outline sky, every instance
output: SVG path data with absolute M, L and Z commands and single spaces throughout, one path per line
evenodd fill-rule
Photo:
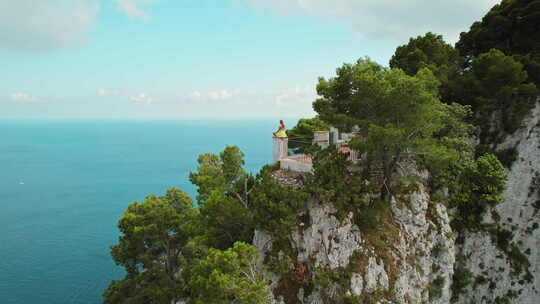
M 315 88 L 319 77 L 332 78 L 337 67 L 366 56 L 386 66 L 397 46 L 407 43 L 410 38 L 431 31 L 442 35 L 450 43 L 455 43 L 461 31 L 466 31 L 473 22 L 480 19 L 498 0 L 247 0 L 0 0 L 0 118 L 115 118 L 128 119 L 310 117 L 315 116 L 311 104 L 317 97 Z

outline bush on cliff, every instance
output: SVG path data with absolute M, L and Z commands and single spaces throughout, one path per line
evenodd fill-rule
M 197 304 L 216 304 L 227 303 L 250 304 L 268 304 L 272 303 L 271 293 L 267 287 L 269 283 L 262 278 L 262 273 L 260 268 L 257 264 L 258 255 L 254 247 L 245 243 L 237 242 L 232 247 L 226 250 L 210 249 L 209 253 L 203 258 L 195 260 L 183 273 L 185 281 L 185 287 L 187 295 L 190 299 L 190 303 Z

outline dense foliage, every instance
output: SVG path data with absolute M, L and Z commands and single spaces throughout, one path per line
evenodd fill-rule
M 204 154 L 198 157 L 199 166 L 196 172 L 190 173 L 190 179 L 198 187 L 197 208 L 188 195 L 178 189 L 171 189 L 162 197 L 148 196 L 144 202 L 136 202 L 129 205 L 118 225 L 122 234 L 117 245 L 111 246 L 111 253 L 116 263 L 123 266 L 127 273 L 123 280 L 113 281 L 104 293 L 105 303 L 170 303 L 173 299 L 188 298 L 194 303 L 264 303 L 268 297 L 267 283 L 254 268 L 257 255 L 254 247 L 241 242 L 251 242 L 253 236 L 254 220 L 263 214 L 263 210 L 270 210 L 266 217 L 271 218 L 277 214 L 265 206 L 273 199 L 277 202 L 288 199 L 292 205 L 297 205 L 282 187 L 268 184 L 268 178 L 260 175 L 256 178 L 249 175 L 242 167 L 244 163 L 243 154 L 237 147 L 227 147 L 220 155 Z M 250 196 L 255 184 L 258 189 L 255 204 L 261 208 L 255 212 L 251 208 Z
M 304 191 L 298 190 L 279 184 L 271 174 L 269 168 L 263 168 L 257 177 L 250 205 L 256 227 L 271 233 L 278 239 L 287 238 L 290 234 L 291 229 L 297 225 L 297 213 L 304 208 L 309 197 Z
M 460 102 L 469 105 L 483 115 L 478 115 L 478 122 L 482 132 L 480 136 L 483 142 L 498 143 L 497 137 L 488 130 L 494 129 L 499 133 L 503 131 L 510 134 L 520 128 L 523 120 L 535 104 L 538 91 L 533 83 L 527 82 L 527 72 L 523 70 L 523 65 L 513 57 L 505 55 L 501 51 L 494 49 L 480 55 L 473 62 L 470 70 L 465 71 L 458 77 L 454 79 L 455 95 L 459 97 Z
M 325 122 L 318 117 L 313 117 L 315 118 L 307 119 L 303 118 L 299 120 L 295 126 L 291 129 L 287 131 L 289 139 L 289 148 L 294 150 L 298 153 L 304 152 L 305 149 L 309 146 L 313 139 L 313 131 L 322 131 L 329 130 L 329 124 Z
M 397 48 L 389 63 L 391 68 L 399 68 L 409 75 L 414 76 L 423 68 L 427 68 L 432 71 L 440 82 L 440 91 L 442 100 L 449 103 L 454 102 L 452 89 L 449 80 L 454 79 L 458 73 L 460 73 L 463 59 L 459 56 L 459 52 L 452 46 L 444 41 L 442 36 L 429 32 L 424 35 L 410 39 L 408 44 L 397 47 Z
M 430 68 L 439 79 L 443 78 L 445 72 L 452 67 L 458 64 L 460 59 L 458 51 L 444 41 L 442 36 L 430 32 L 425 35 L 410 39 L 408 44 L 399 46 L 396 50 L 390 61 L 390 68 L 400 68 L 409 75 L 414 75 L 423 68 Z
M 313 177 L 311 182 L 306 186 L 306 190 L 321 203 L 334 205 L 338 211 L 335 215 L 342 220 L 352 212 L 354 216 L 353 220 L 363 232 L 367 232 L 380 227 L 381 222 L 388 213 L 388 203 L 381 201 L 377 185 L 368 181 L 368 177 L 360 173 L 357 167 L 352 164 L 348 159 L 348 155 L 339 151 L 332 146 L 326 149 L 317 151 L 313 154 L 314 160 Z
M 461 230 L 465 228 L 472 229 L 480 229 L 482 225 L 482 219 L 488 209 L 503 201 L 502 193 L 506 185 L 506 174 L 502 165 L 494 155 L 490 154 L 486 154 L 475 160 L 463 160 L 459 162 L 454 162 L 445 172 L 439 172 L 440 176 L 435 177 L 439 179 L 440 185 L 448 189 L 448 205 L 456 209 L 456 213 L 452 220 L 453 228 L 457 230 Z
M 504 134 L 511 134 L 519 129 L 537 100 L 540 77 L 540 35 L 536 29 L 540 24 L 540 1 L 520 0 L 504 0 L 490 10 L 481 22 L 475 22 L 468 32 L 463 32 L 455 48 L 443 41 L 441 36 L 430 33 L 410 40 L 408 44 L 398 47 L 390 62 L 391 67 L 401 68 L 410 75 L 415 75 L 421 67 L 426 67 L 433 71 L 441 83 L 440 89 L 442 100 L 447 103 L 455 102 L 466 105 L 470 105 L 475 112 L 480 133 L 481 144 L 478 155 L 488 152 L 497 152 L 493 149 L 501 140 Z
M 243 154 L 237 147 L 226 147 L 220 155 L 208 154 L 203 154 L 198 157 L 199 166 L 197 172 L 190 173 L 190 181 L 198 187 L 197 200 L 200 212 L 199 223 L 205 237 L 210 244 L 219 249 L 227 249 L 237 241 L 250 242 L 252 238 L 253 225 L 249 213 L 248 206 L 250 191 L 255 179 L 247 173 L 242 167 L 244 163 Z
M 339 210 L 343 210 L 352 209 L 365 206 L 371 202 L 365 197 L 369 190 L 365 180 L 361 175 L 353 171 L 352 163 L 347 158 L 346 153 L 341 153 L 333 147 L 314 153 L 314 177 L 312 182 L 308 186 L 308 190 L 316 194 L 318 199 L 322 202 L 335 204 Z
M 250 304 L 260 304 L 271 303 L 271 297 L 270 293 L 266 287 L 268 283 L 262 278 L 262 274 L 260 270 L 257 266 L 257 253 L 254 247 L 244 243 L 236 242 L 233 247 L 223 251 L 216 249 L 210 249 L 208 255 L 201 259 L 196 260 L 183 274 L 186 279 L 185 288 L 189 291 L 193 304 L 223 304 L 227 303 Z
M 104 294 L 107 303 L 146 303 L 160 299 L 169 299 L 177 296 L 179 287 L 175 275 L 180 266 L 179 259 L 183 248 L 188 241 L 193 232 L 193 222 L 198 214 L 192 201 L 186 193 L 176 189 L 169 189 L 165 195 L 160 197 L 148 196 L 144 202 L 136 202 L 128 206 L 117 226 L 122 233 L 117 245 L 111 246 L 111 254 L 117 264 L 124 266 L 126 273 L 125 280 L 113 282 Z
M 325 121 L 346 130 L 357 129 L 359 135 L 351 141 L 350 146 L 366 155 L 362 166 L 368 170 L 379 167 L 382 171 L 383 183 L 380 196 L 386 201 L 390 200 L 393 176 L 402 160 L 423 156 L 433 159 L 443 159 L 448 157 L 447 153 L 459 153 L 458 149 L 463 148 L 454 145 L 458 142 L 466 145 L 469 129 L 463 120 L 468 113 L 467 108 L 457 104 L 448 105 L 441 102 L 438 97 L 438 81 L 429 69 L 423 68 L 414 76 L 407 75 L 402 70 L 385 68 L 367 59 L 361 59 L 354 65 L 346 64 L 337 69 L 337 76 L 328 80 L 321 78 L 316 89 L 321 98 L 315 101 L 314 108 Z M 453 123 L 457 126 L 449 127 L 448 123 Z
M 476 57 L 493 49 L 497 49 L 508 55 L 514 55 L 517 60 L 524 64 L 530 82 L 540 85 L 540 33 L 538 30 L 540 27 L 540 0 L 503 0 L 500 4 L 496 5 L 483 17 L 481 21 L 473 23 L 469 31 L 461 34 L 460 39 L 456 45 L 461 55 L 465 57 L 467 63 L 472 64 Z

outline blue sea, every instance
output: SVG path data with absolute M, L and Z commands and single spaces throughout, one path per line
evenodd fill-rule
M 116 224 L 129 203 L 143 200 L 147 194 L 163 194 L 168 187 L 178 187 L 194 197 L 197 191 L 188 179 L 189 172 L 196 169 L 196 158 L 200 153 L 219 153 L 227 145 L 238 145 L 246 155 L 246 169 L 254 173 L 271 160 L 271 132 L 278 128 L 277 120 L 262 119 L 258 120 L 170 120 L 162 121 L 108 120 L 0 120 L 0 304 L 23 304 L 102 303 L 101 295 L 112 279 L 122 279 L 123 270 L 115 265 L 109 254 L 109 246 L 115 243 L 119 235 Z M 296 121 L 287 121 L 290 126 Z

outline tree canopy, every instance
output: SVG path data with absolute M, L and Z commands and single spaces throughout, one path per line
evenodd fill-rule
M 511 133 L 520 127 L 524 117 L 532 108 L 536 102 L 537 88 L 533 83 L 527 82 L 527 73 L 520 62 L 498 50 L 493 49 L 488 52 L 481 54 L 473 61 L 471 72 L 466 74 L 465 79 L 471 82 L 473 93 L 470 102 L 473 106 L 482 110 L 500 110 L 500 114 L 502 125 L 505 131 Z
M 158 298 L 173 298 L 177 293 L 178 287 L 174 276 L 180 266 L 179 259 L 183 248 L 190 238 L 193 232 L 193 222 L 198 212 L 194 207 L 191 198 L 185 193 L 177 189 L 172 188 L 163 196 L 158 197 L 151 195 L 147 197 L 145 201 L 130 204 L 117 225 L 122 234 L 119 238 L 117 245 L 111 246 L 111 253 L 116 264 L 124 266 L 127 273 L 125 280 L 113 282 L 104 294 L 107 303 L 147 303 Z
M 186 193 L 176 189 L 169 189 L 165 195 L 160 197 L 149 195 L 144 202 L 135 202 L 129 205 L 118 224 L 121 235 L 116 245 L 111 246 L 111 253 L 116 263 L 123 266 L 127 272 L 124 279 L 112 282 L 103 294 L 106 303 L 166 303 L 183 298 L 189 298 L 192 303 L 264 303 L 268 298 L 267 282 L 263 280 L 259 269 L 255 269 L 255 262 L 258 257 L 254 247 L 243 242 L 252 242 L 255 216 L 249 209 L 251 190 L 257 181 L 243 169 L 243 153 L 236 147 L 230 146 L 218 155 L 204 154 L 198 157 L 199 166 L 196 172 L 190 173 L 190 179 L 198 188 L 198 204 L 197 208 Z M 265 184 L 258 181 L 260 191 L 267 191 Z M 288 194 L 283 192 L 279 200 Z M 259 204 L 268 202 L 258 199 Z
M 233 247 L 223 251 L 215 249 L 210 249 L 209 254 L 204 258 L 197 260 L 185 271 L 186 285 L 191 299 L 190 303 L 199 304 L 227 304 L 231 303 L 242 304 L 259 304 L 272 303 L 271 293 L 267 287 L 269 283 L 262 278 L 262 273 L 260 268 L 257 264 L 258 255 L 254 247 L 245 243 L 236 242 Z
M 466 159 L 459 162 L 454 162 L 444 171 L 437 172 L 439 181 L 448 190 L 448 205 L 455 208 L 456 212 L 453 217 L 452 221 L 452 225 L 456 230 L 469 229 L 479 229 L 482 225 L 482 217 L 487 209 L 496 205 L 504 200 L 502 193 L 506 186 L 507 177 L 504 168 L 497 158 L 491 154 L 484 154 L 475 160 L 473 159 Z
M 476 122 L 482 133 L 480 137 L 481 141 L 497 144 L 504 133 L 511 134 L 521 127 L 523 119 L 529 114 L 537 99 L 540 82 L 540 32 L 536 29 L 540 28 L 540 0 L 504 0 L 495 6 L 479 21 L 474 23 L 467 32 L 462 32 L 455 49 L 443 41 L 442 36 L 431 33 L 411 39 L 408 44 L 398 47 L 390 62 L 390 66 L 403 69 L 408 75 L 413 75 L 422 67 L 429 68 L 437 77 L 441 83 L 440 91 L 442 100 L 447 103 L 455 102 L 472 106 L 478 119 Z M 500 130 L 505 132 L 492 132 L 487 130 Z
M 229 248 L 236 241 L 249 242 L 252 238 L 253 225 L 248 212 L 250 190 L 255 180 L 242 167 L 244 154 L 235 146 L 228 146 L 218 155 L 209 153 L 200 155 L 198 159 L 199 166 L 196 172 L 190 173 L 190 179 L 198 188 L 197 200 L 199 205 L 200 215 L 199 220 L 201 226 L 208 241 L 213 247 L 223 249 Z
M 450 136 L 464 143 L 470 128 L 464 127 L 454 129 L 465 131 L 461 134 L 452 133 L 443 134 L 447 127 L 446 122 L 451 121 L 465 125 L 464 118 L 455 115 L 467 116 L 470 112 L 459 104 L 447 105 L 440 102 L 438 92 L 439 82 L 430 70 L 424 67 L 413 76 L 408 75 L 400 69 L 387 69 L 367 59 L 360 59 L 355 65 L 346 64 L 337 69 L 337 76 L 328 80 L 321 78 L 317 87 L 317 92 L 322 97 L 314 102 L 314 108 L 323 120 L 344 129 L 349 130 L 356 126 L 360 134 L 351 141 L 350 146 L 367 155 L 367 162 L 381 164 L 383 173 L 385 188 L 389 190 L 389 183 L 400 161 L 407 155 L 439 155 L 443 152 L 457 152 L 453 147 L 446 145 Z M 383 191 L 383 196 L 387 198 L 388 191 Z M 454 115 L 453 119 L 448 118 Z
M 313 135 L 314 131 L 318 131 L 329 130 L 330 126 L 325 122 L 317 116 L 316 117 L 308 119 L 303 118 L 299 120 L 295 126 L 287 132 L 290 139 L 288 144 L 289 148 L 297 150 L 297 152 L 304 152 L 305 148 L 310 145 L 313 139 Z
M 399 68 L 409 75 L 414 75 L 423 68 L 428 68 L 436 75 L 438 79 L 445 78 L 449 69 L 454 67 L 459 64 L 460 57 L 458 51 L 449 44 L 444 41 L 442 36 L 429 32 L 422 36 L 415 37 L 409 40 L 408 44 L 397 47 L 395 52 L 390 61 L 390 68 Z
M 540 0 L 504 0 L 499 4 L 495 5 L 480 21 L 473 23 L 468 32 L 461 33 L 460 38 L 456 45 L 461 55 L 465 57 L 468 63 L 472 63 L 476 57 L 495 48 L 507 55 L 515 55 L 518 60 L 523 63 L 528 74 L 530 81 L 540 86 L 540 30 Z
M 454 47 L 444 41 L 442 36 L 429 32 L 423 36 L 419 36 L 415 38 L 411 38 L 407 44 L 397 47 L 396 50 L 389 63 L 391 68 L 399 68 L 409 75 L 413 76 L 419 71 L 424 68 L 430 69 L 440 82 L 440 89 L 441 100 L 448 103 L 459 102 L 455 98 L 455 94 L 450 86 L 450 81 L 458 76 L 461 72 L 462 58 Z

